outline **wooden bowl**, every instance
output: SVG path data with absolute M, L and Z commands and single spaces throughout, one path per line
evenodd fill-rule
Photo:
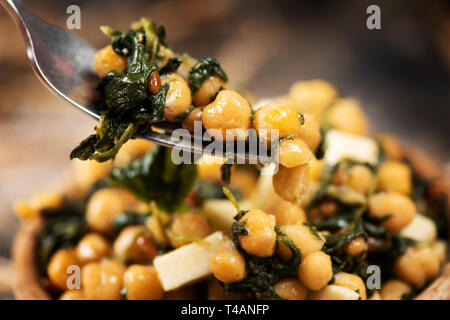
M 38 218 L 31 221 L 23 222 L 15 238 L 12 251 L 13 255 L 13 265 L 15 269 L 15 277 L 13 287 L 14 294 L 17 299 L 33 300 L 46 300 L 51 299 L 50 295 L 44 289 L 38 266 L 36 262 L 37 243 L 37 237 L 42 224 L 41 220 Z M 426 179 L 436 184 L 447 196 L 447 221 L 450 222 L 450 185 L 441 166 L 433 159 L 423 151 L 417 148 L 404 144 L 405 157 L 410 160 L 412 165 L 419 174 Z M 450 300 L 450 262 L 447 262 L 443 268 L 439 277 L 437 278 L 414 299 L 420 300 Z

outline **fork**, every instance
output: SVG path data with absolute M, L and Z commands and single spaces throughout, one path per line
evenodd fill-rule
M 30 8 L 21 0 L 0 0 L 0 4 L 5 8 L 20 30 L 26 46 L 27 56 L 35 73 L 45 86 L 57 96 L 62 98 L 67 102 L 98 120 L 100 116 L 100 108 L 97 102 L 98 98 L 95 88 L 99 79 L 93 69 L 92 63 L 97 50 L 83 40 L 68 31 L 45 22 L 32 12 Z M 161 123 L 154 126 L 156 128 L 142 137 L 157 144 L 197 154 L 203 154 L 204 149 L 211 141 L 201 138 L 201 143 L 194 143 L 194 137 L 180 139 L 174 139 L 170 134 L 174 129 L 173 124 Z M 270 156 L 259 154 L 250 148 L 246 148 L 246 153 L 238 153 L 235 148 L 219 155 L 230 160 L 235 159 L 245 159 L 251 163 L 258 162 L 266 163 L 270 161 Z

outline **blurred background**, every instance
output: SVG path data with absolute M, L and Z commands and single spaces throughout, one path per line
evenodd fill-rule
M 165 0 L 145 1 L 81 0 L 37 1 L 27 0 L 27 4 L 40 16 L 49 22 L 62 27 L 66 27 L 66 8 L 74 3 L 81 7 L 81 30 L 73 31 L 100 49 L 110 41 L 97 28 L 106 24 L 118 29 L 126 29 L 130 22 L 146 16 L 166 25 L 169 43 L 176 52 L 187 52 L 196 57 L 212 56 L 218 59 L 232 81 L 249 89 L 257 98 L 285 94 L 293 81 L 321 78 L 331 82 L 344 94 L 359 99 L 375 130 L 390 131 L 409 141 L 421 146 L 431 153 L 449 169 L 450 153 L 448 138 L 450 131 L 450 3 L 443 0 L 352 1 L 246 0 Z M 12 241 L 19 224 L 11 209 L 12 200 L 27 197 L 38 189 L 50 187 L 69 163 L 69 152 L 83 138 L 92 132 L 95 123 L 89 117 L 74 109 L 48 92 L 34 75 L 26 58 L 24 45 L 18 30 L 4 10 L 0 9 L 0 292 L 0 298 L 8 299 L 13 297 L 9 290 L 12 272 L 9 262 Z M 368 30 L 366 26 L 366 9 L 371 3 L 381 7 L 381 30 Z

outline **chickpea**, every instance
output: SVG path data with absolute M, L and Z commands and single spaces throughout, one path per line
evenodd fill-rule
M 122 230 L 113 245 L 114 255 L 118 260 L 125 262 L 129 262 L 142 263 L 152 261 L 157 254 L 159 250 L 157 246 L 144 226 L 140 225 L 135 226 L 128 226 Z
M 112 249 L 108 241 L 102 236 L 98 234 L 94 233 L 89 233 L 82 238 L 78 243 L 75 250 L 77 259 L 83 263 L 98 261 L 110 255 L 112 251 Z
M 122 298 L 120 291 L 123 283 L 123 278 L 126 268 L 121 262 L 113 260 L 103 260 L 100 262 L 92 262 L 85 265 L 82 269 L 82 278 L 81 278 L 84 295 L 89 300 L 121 300 Z
M 291 168 L 308 163 L 311 159 L 313 155 L 307 144 L 303 141 L 299 139 L 295 138 L 287 138 L 281 140 L 279 144 L 279 160 L 280 164 L 288 168 Z
M 210 180 L 219 182 L 221 179 L 221 169 L 222 165 L 226 162 L 226 158 L 217 157 L 206 154 L 204 154 L 199 160 L 197 164 L 197 178 L 200 180 Z
M 300 115 L 290 106 L 287 105 L 271 103 L 261 107 L 256 111 L 253 117 L 253 128 L 257 131 L 259 138 L 263 141 L 272 141 L 271 130 L 278 130 L 278 138 L 289 137 L 296 137 L 300 131 L 301 123 Z
M 13 206 L 15 211 L 20 218 L 25 219 L 32 218 L 37 216 L 41 210 L 46 209 L 59 209 L 63 203 L 63 199 L 62 195 L 58 192 L 48 190 L 44 190 L 35 193 L 29 201 L 23 200 L 19 200 L 15 202 Z
M 84 161 L 77 159 L 71 161 L 73 168 L 73 175 L 74 183 L 81 191 L 81 192 L 89 190 L 92 185 L 96 182 L 104 178 L 112 169 L 113 165 L 111 160 L 104 162 L 98 162 L 95 160 L 88 160 Z
M 127 66 L 127 63 L 125 57 L 121 56 L 114 52 L 112 45 L 108 45 L 102 49 L 97 52 L 94 58 L 93 67 L 99 77 L 101 77 L 105 74 L 110 71 L 117 70 L 124 71 Z
M 435 254 L 437 256 L 440 263 L 441 264 L 442 264 L 446 261 L 447 253 L 447 245 L 446 241 L 442 240 L 438 240 L 431 244 L 431 247 Z
M 315 158 L 315 156 L 314 155 L 309 163 L 310 167 L 310 178 L 313 180 L 319 181 L 322 175 L 324 167 L 324 161 L 323 159 L 319 160 Z
M 306 214 L 303 208 L 288 201 L 280 200 L 268 211 L 276 217 L 276 223 L 278 226 L 302 224 L 304 222 L 306 222 Z
M 285 200 L 295 203 L 299 204 L 301 201 L 303 196 L 307 193 L 308 189 L 309 181 L 309 166 L 308 164 L 292 168 L 287 168 L 279 164 L 278 172 L 273 176 L 273 186 L 277 194 Z
M 251 125 L 251 108 L 247 101 L 238 93 L 230 90 L 221 90 L 215 100 L 206 106 L 203 110 L 201 117 L 204 126 L 212 136 L 219 140 L 225 140 L 227 136 L 227 133 L 237 139 L 245 139 L 247 136 L 247 132 Z
M 387 134 L 379 134 L 378 136 L 377 134 L 377 139 L 381 146 L 388 159 L 393 160 L 399 161 L 403 159 L 403 151 L 400 143 L 393 135 Z
M 342 272 L 339 272 L 334 275 L 335 280 L 333 284 L 348 288 L 354 291 L 358 291 L 360 296 L 362 300 L 366 300 L 367 299 L 366 288 L 364 281 L 358 276 L 354 274 Z
M 230 283 L 240 281 L 245 277 L 246 271 L 246 265 L 245 260 L 243 256 L 236 248 L 232 242 L 229 240 L 223 243 L 217 250 L 211 258 L 210 263 L 211 270 L 215 277 L 224 283 Z
M 80 266 L 81 264 L 78 260 L 75 251 L 72 247 L 67 249 L 62 249 L 53 254 L 47 267 L 47 271 L 49 278 L 50 282 L 60 289 L 64 290 L 68 288 L 67 285 L 67 281 L 71 274 L 67 272 L 70 266 Z
M 277 282 L 274 287 L 277 294 L 284 299 L 291 300 L 306 300 L 307 292 L 307 288 L 300 282 L 298 278 L 286 278 Z
M 330 126 L 339 130 L 353 134 L 358 135 L 367 135 L 369 132 L 369 128 L 368 121 L 366 116 L 361 109 L 359 104 L 356 100 L 348 98 L 343 98 L 345 99 L 340 99 L 332 106 L 328 112 L 327 119 Z
M 411 193 L 412 187 L 411 169 L 406 164 L 396 161 L 387 161 L 380 165 L 378 172 L 378 189 L 382 190 L 391 191 L 397 191 L 408 195 Z
M 288 237 L 299 249 L 301 253 L 302 260 L 309 255 L 318 251 L 324 246 L 325 240 L 321 235 L 315 234 L 314 235 L 310 228 L 304 225 L 286 225 L 280 227 L 280 231 Z M 285 260 L 289 259 L 292 255 L 292 254 L 288 247 L 284 243 L 279 243 L 278 253 L 281 258 Z
M 110 233 L 111 231 L 112 224 L 117 215 L 128 210 L 131 210 L 137 204 L 137 200 L 134 195 L 125 190 L 113 188 L 106 188 L 95 192 L 91 197 L 87 205 L 86 212 L 86 217 L 89 227 L 95 231 L 106 233 Z
M 319 145 L 321 141 L 321 133 L 319 124 L 311 114 L 303 114 L 304 123 L 300 128 L 298 133 L 298 137 L 304 141 L 313 152 Z
M 337 90 L 330 84 L 322 80 L 313 80 L 309 81 L 298 81 L 291 86 L 289 93 L 289 98 L 297 112 L 308 113 L 314 116 L 316 120 L 320 122 L 323 116 L 324 111 L 329 107 L 336 98 L 338 94 Z
M 218 92 L 220 88 L 226 89 L 228 86 L 219 76 L 215 75 L 210 77 L 204 81 L 199 89 L 195 93 L 193 98 L 193 102 L 195 106 L 205 106 L 212 102 L 213 96 Z
M 368 250 L 368 246 L 364 238 L 362 237 L 357 237 L 357 238 L 351 241 L 351 242 L 344 246 L 344 250 L 347 255 L 352 257 L 357 256 L 362 254 Z
M 213 279 L 209 282 L 208 287 L 208 300 L 243 300 L 247 298 L 243 294 L 232 292 L 226 292 L 223 287 L 224 286 L 220 285 L 218 281 Z
M 183 128 L 187 130 L 192 133 L 194 132 L 195 126 L 195 122 L 201 122 L 202 109 L 197 107 L 198 108 L 194 108 L 186 118 L 186 119 L 183 120 L 182 124 Z
M 238 221 L 245 224 L 245 228 L 249 235 L 240 235 L 239 240 L 242 247 L 248 253 L 261 257 L 268 257 L 274 254 L 276 242 L 276 233 L 274 229 L 275 225 L 275 218 L 259 209 L 253 209 L 248 212 Z
M 165 119 L 169 121 L 174 121 L 176 116 L 183 114 L 190 107 L 192 103 L 191 93 L 188 85 L 186 81 L 179 75 L 175 73 L 169 73 L 161 77 L 161 85 L 169 84 L 169 89 L 166 96 L 166 102 L 164 111 L 165 115 Z
M 329 199 L 326 199 L 322 201 L 319 206 L 318 209 L 321 215 L 328 218 L 334 216 L 339 209 L 339 206 L 337 202 L 333 200 Z
M 126 295 L 128 300 L 161 300 L 164 295 L 164 291 L 161 284 L 156 271 L 153 266 L 131 265 L 124 274 L 123 279 L 124 288 L 126 289 Z
M 299 278 L 306 287 L 311 290 L 319 290 L 327 285 L 330 280 L 331 280 L 333 275 L 331 259 L 329 255 L 326 254 L 321 251 L 317 251 L 306 256 L 301 263 L 298 274 Z
M 59 298 L 59 300 L 84 300 L 85 298 L 82 290 L 72 289 L 74 290 L 66 290 Z
M 345 185 L 346 185 L 354 190 L 363 194 L 367 194 L 371 186 L 373 178 L 373 174 L 371 170 L 367 166 L 363 165 L 353 165 L 347 172 L 345 176 Z
M 416 214 L 416 207 L 413 201 L 406 196 L 400 193 L 392 191 L 379 193 L 369 199 L 369 216 L 376 218 L 382 218 L 387 216 L 391 216 L 385 221 L 381 225 L 391 232 L 395 232 L 399 231 L 408 225 L 413 219 Z
M 114 166 L 119 167 L 124 167 L 126 166 L 135 159 L 143 156 L 153 148 L 153 143 L 144 139 L 138 139 L 131 139 L 126 142 L 121 148 L 117 155 L 115 156 L 114 161 Z
M 257 176 L 252 172 L 248 170 L 241 170 L 237 169 L 237 171 L 233 166 L 230 183 L 230 187 L 235 188 L 242 194 L 243 198 L 249 198 L 252 194 L 257 183 Z
M 402 300 L 403 295 L 410 293 L 412 290 L 411 286 L 410 286 L 404 282 L 396 279 L 391 279 L 386 282 L 383 286 L 380 292 L 380 293 L 382 300 Z
M 412 285 L 417 289 L 421 288 L 425 285 L 426 281 L 435 277 L 439 271 L 440 265 L 438 256 L 435 253 L 430 247 L 409 247 L 403 255 L 398 258 L 395 264 L 395 271 L 397 276 L 402 280 Z
M 182 287 L 177 289 L 166 292 L 164 299 L 167 300 L 196 300 L 200 299 L 200 295 L 202 294 L 198 291 L 200 291 L 198 287 L 194 285 L 186 285 Z
M 183 214 L 178 214 L 174 217 L 168 232 L 169 239 L 173 247 L 177 248 L 183 245 L 190 243 L 196 239 L 203 238 L 210 234 L 212 230 L 208 221 L 203 215 L 196 213 L 181 213 Z

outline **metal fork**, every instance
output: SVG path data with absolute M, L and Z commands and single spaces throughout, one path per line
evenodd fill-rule
M 97 95 L 95 89 L 98 78 L 93 69 L 93 59 L 97 50 L 80 38 L 65 30 L 47 23 L 34 14 L 22 0 L 0 0 L 0 4 L 5 8 L 20 30 L 26 46 L 28 58 L 37 76 L 49 90 L 69 103 L 88 114 L 95 119 L 99 119 L 100 108 L 96 102 Z M 173 139 L 170 134 L 174 127 L 163 123 L 157 125 L 158 132 L 152 131 L 142 137 L 157 144 L 182 150 L 197 154 L 201 154 L 210 141 L 202 141 L 202 143 L 194 143 L 194 138 L 179 140 Z M 269 156 L 261 155 L 248 149 L 244 154 L 235 151 L 227 152 L 224 156 L 229 159 L 234 159 L 238 158 L 266 163 L 271 160 Z

